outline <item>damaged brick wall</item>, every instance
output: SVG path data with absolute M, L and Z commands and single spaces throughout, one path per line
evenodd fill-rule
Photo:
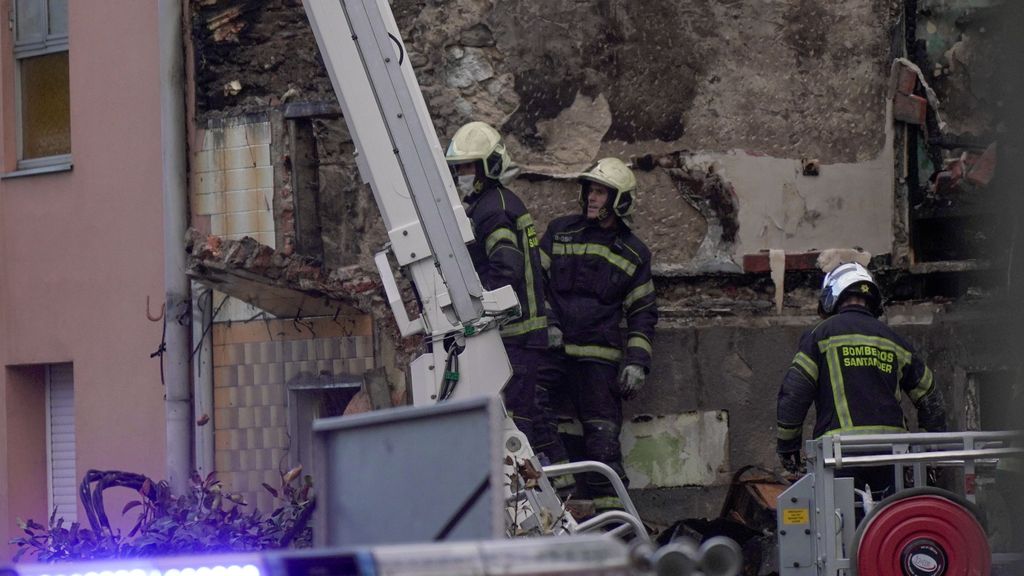
M 888 214 L 881 218 L 870 208 L 888 205 L 889 174 L 864 163 L 882 157 L 887 164 L 884 105 L 890 50 L 889 32 L 899 11 L 886 0 L 863 0 L 828 5 L 804 0 L 775 3 L 690 1 L 686 2 L 567 1 L 400 0 L 391 4 L 442 141 L 469 119 L 484 119 L 503 129 L 524 176 L 514 185 L 540 219 L 574 209 L 575 186 L 567 177 L 603 155 L 674 160 L 649 164 L 641 173 L 639 227 L 665 274 L 737 269 L 741 255 L 769 248 L 804 250 L 856 243 L 854 228 L 831 222 L 846 197 L 865 197 L 866 214 L 852 217 L 869 230 L 861 233 L 874 253 L 888 253 Z M 196 51 L 197 102 L 200 118 L 239 114 L 296 101 L 334 101 L 331 90 L 299 1 L 194 0 L 192 4 Z M 361 211 L 375 211 L 346 156 L 345 135 L 336 125 L 317 133 L 326 188 L 320 206 L 326 215 L 373 224 Z M 734 207 L 709 216 L 705 202 L 682 189 L 670 170 L 694 162 L 734 187 Z M 346 262 L 351 239 L 369 228 L 359 223 L 357 235 L 342 227 L 323 231 L 325 262 Z M 817 181 L 795 177 L 801 157 L 818 159 L 825 168 Z M 880 176 L 863 184 L 841 168 L 848 164 Z M 701 151 L 712 153 L 693 162 L 686 159 Z
M 1009 212 L 1001 208 L 1012 202 L 1012 184 L 998 180 L 998 160 L 1008 143 L 1007 117 L 1020 99 L 1013 49 L 1007 41 L 1018 36 L 1024 10 L 1020 3 L 1001 0 L 913 0 L 907 2 L 908 20 L 914 23 L 906 31 L 908 59 L 921 69 L 921 77 L 907 82 L 908 99 L 916 103 L 915 118 L 908 120 L 905 184 L 910 202 L 908 218 L 910 256 L 917 262 L 976 262 L 971 266 L 999 268 L 1008 256 L 1006 248 L 1011 242 Z
M 632 159 L 641 185 L 637 232 L 653 249 L 661 316 L 651 385 L 630 409 L 630 418 L 728 410 L 727 462 L 772 464 L 773 411 L 766 409 L 802 329 L 812 325 L 820 275 L 811 265 L 785 274 L 784 317 L 774 319 L 773 296 L 777 288 L 765 272 L 741 274 L 743 257 L 773 248 L 795 253 L 860 244 L 873 253 L 887 292 L 908 300 L 969 294 L 989 280 L 981 276 L 910 273 L 909 262 L 888 257 L 901 227 L 894 182 L 906 180 L 905 166 L 897 173 L 893 159 L 904 155 L 903 124 L 893 126 L 889 119 L 891 63 L 904 40 L 905 2 L 897 0 L 814 1 L 612 0 L 396 0 L 391 3 L 442 143 L 464 122 L 480 118 L 502 129 L 523 175 L 514 183 L 543 229 L 552 217 L 578 209 L 573 174 L 601 156 L 616 155 Z M 312 140 L 321 243 L 314 256 L 326 271 L 351 264 L 371 275 L 370 257 L 386 238 L 369 190 L 358 181 L 351 142 L 298 0 L 192 0 L 199 122 L 314 103 L 307 119 Z M 931 332 L 934 319 L 907 321 L 925 353 L 941 360 L 944 379 L 964 363 L 977 362 L 974 354 L 946 353 L 953 329 Z M 693 511 L 701 500 L 673 501 L 679 493 L 709 495 L 706 487 L 646 493 L 647 510 Z M 275 162 L 296 167 L 286 145 Z M 711 512 L 720 499 L 706 498 Z

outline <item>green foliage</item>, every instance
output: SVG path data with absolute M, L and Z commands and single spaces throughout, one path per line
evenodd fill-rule
M 144 476 L 120 472 L 91 472 L 83 479 L 81 493 L 91 528 L 86 528 L 75 522 L 69 526 L 53 512 L 46 527 L 32 520 L 19 523 L 25 535 L 11 540 L 19 548 L 14 561 L 28 553 L 36 561 L 45 562 L 239 551 L 251 551 L 292 547 L 310 547 L 312 530 L 307 526 L 315 504 L 311 494 L 312 481 L 309 476 L 301 477 L 301 466 L 283 474 L 280 488 L 263 485 L 279 505 L 269 514 L 243 510 L 247 505 L 240 495 L 226 492 L 213 473 L 204 479 L 194 473 L 188 494 L 172 496 L 165 482 L 155 484 Z M 136 488 L 140 498 L 125 505 L 121 515 L 137 510 L 137 520 L 127 536 L 111 529 L 102 508 L 102 489 L 116 486 Z M 97 493 L 89 487 L 97 481 L 100 485 Z

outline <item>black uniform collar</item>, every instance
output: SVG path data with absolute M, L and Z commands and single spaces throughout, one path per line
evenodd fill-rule
M 849 305 L 839 310 L 839 314 L 850 313 L 858 313 L 866 315 L 874 318 L 875 316 L 868 308 L 855 304 L 853 305 Z

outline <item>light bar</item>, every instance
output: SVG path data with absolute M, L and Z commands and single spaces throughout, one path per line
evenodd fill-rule
M 18 576 L 268 576 L 260 554 L 251 555 L 215 556 L 195 556 L 129 559 L 122 560 L 70 562 L 50 564 L 20 564 L 6 568 L 2 571 L 9 575 L 11 570 Z

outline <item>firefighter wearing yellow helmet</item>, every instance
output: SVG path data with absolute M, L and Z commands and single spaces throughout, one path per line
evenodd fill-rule
M 446 151 L 446 158 L 474 229 L 475 239 L 468 247 L 475 268 L 485 289 L 492 290 L 507 285 L 512 286 L 519 300 L 521 316 L 502 327 L 501 333 L 513 372 L 512 378 L 503 390 L 504 401 L 517 426 L 527 437 L 536 451 L 540 452 L 549 441 L 535 433 L 534 420 L 542 414 L 535 395 L 536 371 L 540 356 L 547 348 L 547 321 L 539 245 L 532 218 L 521 199 L 503 184 L 516 172 L 500 135 L 492 126 L 482 122 L 470 122 L 457 130 Z
M 456 133 L 450 142 L 446 152 L 446 159 L 451 169 L 460 193 L 464 197 L 481 192 L 489 182 L 499 182 L 509 174 L 514 168 L 500 134 L 493 127 L 483 122 L 475 121 L 463 125 Z
M 592 204 L 594 208 L 594 217 L 602 221 L 613 215 L 617 216 L 624 224 L 628 225 L 632 222 L 630 217 L 635 210 L 637 183 L 635 176 L 630 168 L 618 158 L 610 157 L 598 161 L 579 176 L 581 184 L 578 197 L 578 201 L 585 211 L 589 208 L 588 204 Z M 599 205 L 598 198 L 593 198 L 590 192 L 596 188 L 607 188 L 607 196 L 604 205 Z
M 571 406 L 583 427 L 584 459 L 600 461 L 612 467 L 626 484 L 619 439 L 622 424 L 622 401 L 633 398 L 642 387 L 650 367 L 653 336 L 658 316 L 651 270 L 651 252 L 630 229 L 630 218 L 636 207 L 637 181 L 631 169 L 618 158 L 602 158 L 578 176 L 580 212 L 552 220 L 541 241 L 542 256 L 548 281 L 550 341 L 562 343 L 561 353 L 547 355 L 538 384 L 539 396 L 552 395 L 551 405 Z M 622 508 L 609 481 L 599 477 L 588 477 L 576 496 L 592 498 L 598 511 Z M 547 453 L 554 462 L 568 458 L 564 447 L 558 444 Z

